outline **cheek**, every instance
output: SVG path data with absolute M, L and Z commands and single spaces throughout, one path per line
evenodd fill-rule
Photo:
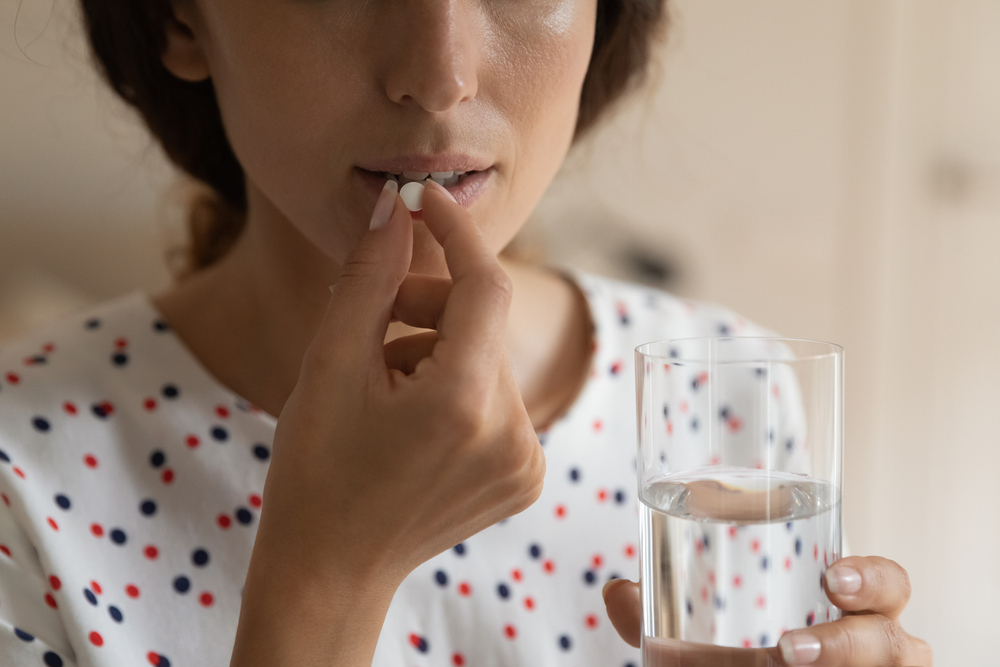
M 497 240 L 499 248 L 507 244 L 533 210 L 559 169 L 571 144 L 578 114 L 580 95 L 592 52 L 597 3 L 592 0 L 571 0 L 556 2 L 541 0 L 539 4 L 551 7 L 548 15 L 535 18 L 523 30 L 511 32 L 510 36 L 502 41 L 503 51 L 490 56 L 505 64 L 492 69 L 499 75 L 489 86 L 491 94 L 502 97 L 502 107 L 507 111 L 516 139 L 514 159 L 510 169 L 509 207 L 511 219 L 518 223 Z

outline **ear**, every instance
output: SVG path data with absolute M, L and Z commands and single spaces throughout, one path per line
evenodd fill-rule
M 165 29 L 166 45 L 161 57 L 163 64 L 174 76 L 187 81 L 196 82 L 208 79 L 211 74 L 203 48 L 191 26 L 194 24 L 191 3 L 173 2 L 174 13 L 166 19 Z

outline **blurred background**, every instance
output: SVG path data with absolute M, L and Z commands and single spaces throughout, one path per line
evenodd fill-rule
M 1000 311 L 1000 1 L 985 0 L 673 0 L 673 27 L 648 89 L 628 101 L 614 118 L 572 154 L 518 242 L 534 256 L 664 288 L 682 296 L 721 302 L 786 336 L 835 341 L 847 349 L 846 530 L 853 552 L 891 557 L 910 570 L 914 597 L 903 619 L 907 630 L 932 642 L 939 665 L 995 665 L 986 640 L 1000 625 L 1000 422 L 1000 348 L 995 341 Z M 130 113 L 98 84 L 79 31 L 75 3 L 68 0 L 0 0 L 0 343 L 54 317 L 138 288 L 154 293 L 169 284 L 165 250 L 183 242 L 183 206 L 174 173 Z

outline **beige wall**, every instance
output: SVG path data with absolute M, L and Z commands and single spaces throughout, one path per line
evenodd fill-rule
M 992 415 L 1000 399 L 1000 350 L 990 342 L 1000 323 L 1000 32 L 1000 4 L 995 0 L 677 0 L 671 41 L 660 60 L 663 80 L 572 155 L 524 233 L 553 259 L 624 277 L 636 275 L 624 256 L 635 246 L 667 259 L 677 272 L 667 286 L 680 294 L 722 302 L 789 336 L 825 339 L 844 344 L 848 352 L 846 522 L 853 551 L 886 555 L 906 565 L 914 581 L 914 599 L 904 619 L 910 631 L 932 640 L 940 665 L 988 665 L 987 634 L 1000 624 L 1000 580 L 990 556 L 1000 551 L 1000 448 Z M 41 318 L 137 287 L 156 290 L 168 281 L 160 258 L 179 212 L 164 205 L 161 194 L 172 179 L 160 156 L 117 103 L 95 83 L 64 3 L 34 0 L 14 31 L 15 2 L 0 3 L 0 288 L 0 338 Z M 24 44 L 41 34 L 23 56 L 12 37 Z M 42 31 L 49 5 L 57 11 Z

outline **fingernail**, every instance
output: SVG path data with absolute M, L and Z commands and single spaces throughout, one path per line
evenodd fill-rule
M 453 202 L 458 203 L 454 197 L 448 189 L 432 180 L 429 179 L 425 181 L 428 187 L 432 187 L 442 192 Z
M 789 665 L 811 665 L 820 657 L 821 645 L 816 636 L 806 633 L 789 633 L 784 635 L 779 639 L 778 644 L 784 661 Z
M 392 180 L 386 180 L 375 207 L 370 224 L 370 230 L 378 229 L 386 225 L 394 209 L 396 193 L 398 192 L 398 184 Z
M 826 575 L 827 586 L 830 592 L 835 594 L 848 595 L 857 593 L 861 589 L 862 583 L 861 574 L 852 568 L 844 566 L 834 566 L 827 570 Z

